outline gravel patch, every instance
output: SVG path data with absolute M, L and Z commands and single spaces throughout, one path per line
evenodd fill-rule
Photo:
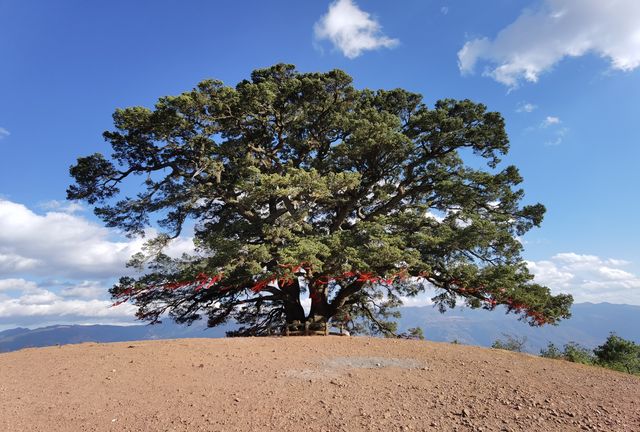
M 422 363 L 414 359 L 406 358 L 395 358 L 373 357 L 337 357 L 325 361 L 324 364 L 331 368 L 338 369 L 343 368 L 366 369 L 372 369 L 390 367 L 404 369 L 416 369 L 422 367 Z

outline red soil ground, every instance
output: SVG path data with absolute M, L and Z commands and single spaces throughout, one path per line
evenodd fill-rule
M 305 431 L 640 431 L 640 378 L 603 369 L 504 351 L 441 343 L 400 340 L 316 336 L 311 337 L 179 340 L 102 344 L 94 343 L 25 350 L 0 355 L 0 431 Z

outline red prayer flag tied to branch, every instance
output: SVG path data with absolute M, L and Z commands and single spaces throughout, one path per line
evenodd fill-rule
M 160 98 L 152 109 L 143 107 L 120 108 L 114 112 L 114 129 L 103 133 L 112 150 L 108 156 L 98 153 L 80 158 L 70 171 L 75 183 L 68 188 L 68 198 L 88 201 L 108 226 L 120 228 L 130 235 L 142 235 L 150 225 L 165 231 L 146 242 L 143 252 L 134 256 L 130 264 L 139 270 L 137 277 L 124 277 L 110 290 L 116 304 L 127 301 L 138 307 L 137 317 L 154 323 L 166 316 L 187 324 L 204 317 L 212 327 L 233 319 L 240 327 L 232 335 L 263 335 L 297 322 L 318 325 L 331 321 L 347 325 L 352 332 L 394 334 L 394 321 L 402 299 L 435 289 L 434 303 L 443 311 L 461 301 L 471 307 L 491 309 L 502 307 L 536 326 L 568 318 L 572 297 L 535 283 L 522 258 L 519 237 L 541 223 L 545 210 L 541 204 L 523 205 L 522 177 L 515 166 L 502 166 L 500 158 L 510 149 L 502 116 L 473 101 L 444 99 L 428 107 L 421 95 L 401 89 L 387 90 L 356 89 L 347 73 L 337 70 L 321 73 L 302 73 L 290 65 L 281 64 L 254 72 L 235 86 L 225 86 L 221 81 L 207 80 L 181 95 Z M 185 222 L 194 227 L 195 253 L 173 259 L 164 253 L 166 246 L 182 232 Z M 307 292 L 312 305 L 306 312 L 301 299 Z M 137 191 L 131 196 L 121 193 L 122 184 Z

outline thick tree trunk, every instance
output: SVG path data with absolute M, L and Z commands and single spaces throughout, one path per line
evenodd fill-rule
M 307 321 L 314 323 L 321 323 L 326 322 L 331 318 L 330 307 L 327 297 L 327 286 L 321 284 L 317 281 L 315 281 L 309 288 L 309 292 L 311 303 L 310 312 Z
M 329 321 L 350 298 L 362 288 L 363 284 L 361 281 L 356 281 L 348 285 L 341 288 L 336 296 L 331 303 L 328 300 L 328 286 L 320 282 L 320 277 L 312 279 L 309 283 L 309 294 L 311 301 L 310 311 L 308 315 L 305 314 L 300 301 L 300 293 L 301 289 L 300 285 L 297 281 L 287 286 L 284 291 L 287 293 L 287 300 L 285 303 L 285 312 L 287 329 L 292 324 L 298 324 L 290 327 L 303 328 L 308 331 L 326 330 L 325 326 Z
M 287 295 L 284 306 L 286 321 L 287 325 L 297 321 L 301 323 L 305 322 L 305 313 L 300 301 L 300 286 L 298 280 L 282 288 Z

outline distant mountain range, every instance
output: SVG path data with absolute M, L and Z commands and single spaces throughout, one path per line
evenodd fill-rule
M 30 347 L 39 347 L 88 342 L 117 342 L 141 340 L 217 337 L 224 337 L 226 329 L 221 327 L 215 328 L 210 328 L 194 325 L 189 327 L 180 325 L 168 321 L 157 325 L 136 325 L 128 326 L 106 325 L 56 325 L 34 329 L 18 328 L 7 330 L 0 332 L 0 352 L 12 351 Z
M 531 327 L 513 316 L 496 311 L 490 312 L 482 310 L 456 309 L 441 314 L 431 306 L 401 308 L 402 317 L 399 321 L 399 331 L 405 331 L 412 327 L 421 327 L 427 340 L 451 342 L 456 341 L 465 344 L 489 346 L 497 339 L 504 339 L 506 334 L 519 338 L 526 337 L 526 350 L 536 354 L 551 341 L 561 348 L 565 343 L 574 342 L 592 348 L 604 342 L 610 332 L 614 332 L 621 337 L 640 343 L 640 306 L 603 303 L 582 303 L 572 306 L 572 318 L 562 322 L 557 326 Z M 189 327 L 168 322 L 156 325 L 115 326 L 111 325 L 58 325 L 35 329 L 17 328 L 0 332 L 0 353 L 24 348 L 86 342 L 106 342 L 203 337 L 223 337 L 230 326 L 207 329 L 203 324 L 197 323 Z
M 493 311 L 466 309 L 455 309 L 442 314 L 431 307 L 402 307 L 402 317 L 399 321 L 399 331 L 405 331 L 409 328 L 418 326 L 422 328 L 426 339 L 437 341 L 457 341 L 465 344 L 489 346 L 497 339 L 505 339 L 505 334 L 520 338 L 525 337 L 527 341 L 525 345 L 526 350 L 536 354 L 550 342 L 560 347 L 569 342 L 576 342 L 589 348 L 593 348 L 603 343 L 611 332 L 615 332 L 618 336 L 640 343 L 640 306 L 604 303 L 579 303 L 572 306 L 572 318 L 562 321 L 556 326 L 531 327 L 512 314 L 508 315 L 497 310 Z

